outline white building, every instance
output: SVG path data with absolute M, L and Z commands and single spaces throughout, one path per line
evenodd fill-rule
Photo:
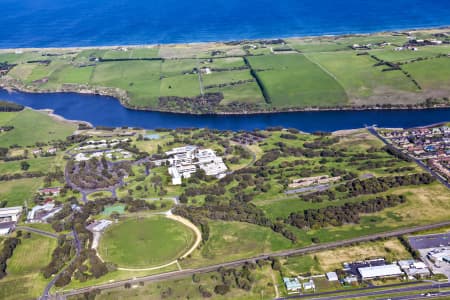
M 7 222 L 17 222 L 19 219 L 22 212 L 22 207 L 9 207 L 5 208 L 0 208 L 0 223 Z
M 196 172 L 199 168 L 205 171 L 205 174 L 209 176 L 215 176 L 220 179 L 226 175 L 227 167 L 220 156 L 219 158 L 212 149 L 198 149 L 198 146 L 188 146 L 175 148 L 170 151 L 166 151 L 166 155 L 170 157 L 165 161 L 169 162 L 170 167 L 168 169 L 169 174 L 172 176 L 172 185 L 180 185 L 183 178 L 190 178 L 192 174 Z M 161 166 L 162 162 L 158 161 Z
M 312 279 L 308 282 L 305 282 L 301 285 L 303 285 L 303 290 L 306 291 L 313 290 L 314 292 L 315 288 L 315 285 L 313 280 Z
M 368 279 L 380 278 L 389 277 L 395 277 L 403 275 L 403 273 L 398 265 L 394 264 L 386 264 L 388 265 L 374 266 L 358 268 L 358 272 L 360 273 L 361 277 L 363 280 Z
M 336 272 L 328 272 L 327 274 L 326 272 L 326 276 L 329 282 L 330 281 L 337 281 L 339 280 L 338 278 L 338 274 L 337 276 Z
M 92 232 L 101 232 L 103 231 L 114 222 L 104 219 L 101 220 L 98 220 L 87 226 L 87 229 Z
M 62 210 L 61 206 L 57 207 L 56 208 L 54 203 L 47 203 L 43 205 L 37 205 L 30 210 L 27 215 L 27 222 L 34 223 L 44 223 L 48 221 L 48 219 L 49 219 Z

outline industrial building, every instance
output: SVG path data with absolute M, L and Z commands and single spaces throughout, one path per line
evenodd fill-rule
M 22 212 L 22 207 L 9 207 L 5 208 L 0 208 L 0 235 L 6 235 L 13 231 L 15 228 L 16 224 L 19 220 Z
M 358 272 L 359 272 L 362 280 L 374 279 L 377 278 L 396 277 L 401 276 L 404 274 L 401 270 L 399 266 L 395 264 L 385 264 L 387 265 L 375 266 L 374 266 L 358 268 Z
M 7 207 L 5 208 L 0 208 L 0 223 L 7 222 L 17 222 L 19 219 L 21 215 L 22 211 L 22 207 Z
M 50 218 L 57 214 L 58 212 L 62 210 L 62 206 L 55 206 L 54 202 L 50 202 L 43 205 L 37 205 L 30 210 L 27 215 L 27 222 L 32 223 L 44 223 L 48 222 Z
M 410 279 L 415 278 L 413 277 L 420 278 L 432 275 L 431 274 L 430 271 L 426 265 L 425 263 L 419 261 L 411 260 L 400 260 L 402 261 L 398 261 L 398 264 L 402 270 L 403 271 L 405 272 Z

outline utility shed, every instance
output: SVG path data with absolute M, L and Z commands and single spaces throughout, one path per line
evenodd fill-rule
M 325 274 L 327 275 L 326 276 L 329 281 L 337 281 L 339 280 L 338 278 L 338 274 L 337 276 L 336 272 L 329 272 Z
M 392 264 L 387 264 L 389 265 L 374 266 L 368 267 L 358 268 L 358 272 L 360 273 L 362 279 L 371 279 L 376 278 L 391 277 L 395 277 L 403 275 L 403 273 L 399 267 L 398 265 Z

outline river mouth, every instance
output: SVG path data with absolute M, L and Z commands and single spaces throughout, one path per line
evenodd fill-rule
M 0 99 L 10 101 L 36 109 L 52 109 L 54 113 L 67 119 L 85 121 L 97 126 L 121 127 L 122 126 L 137 127 L 149 129 L 164 128 L 205 128 L 236 131 L 245 130 L 264 129 L 268 127 L 279 126 L 286 128 L 294 128 L 307 132 L 323 131 L 330 132 L 340 130 L 354 129 L 375 124 L 380 127 L 407 128 L 450 121 L 450 108 L 411 110 L 374 110 L 289 112 L 265 114 L 237 115 L 195 115 L 159 112 L 130 110 L 124 107 L 114 98 L 105 96 L 70 93 L 45 93 L 39 94 L 11 91 L 0 89 Z

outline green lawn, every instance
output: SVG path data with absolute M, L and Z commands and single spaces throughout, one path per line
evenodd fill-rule
M 42 157 L 27 159 L 25 160 L 30 166 L 27 172 L 33 172 L 37 171 L 46 172 L 51 168 L 54 162 L 55 157 L 51 156 L 52 157 Z M 1 161 L 0 164 L 0 174 L 11 174 L 25 172 L 21 170 L 21 161 L 13 161 L 5 162 Z
M 188 258 L 181 263 L 184 267 L 190 267 L 213 264 L 242 258 L 254 256 L 261 253 L 276 251 L 292 247 L 292 243 L 280 234 L 274 232 L 269 228 L 246 223 L 237 222 L 210 221 L 210 239 L 203 245 L 201 249 L 194 252 L 191 258 Z
M 23 206 L 26 200 L 30 206 L 31 205 L 33 196 L 37 190 L 42 184 L 42 178 L 31 178 L 29 179 L 21 179 L 9 181 L 4 181 L 0 182 L 0 201 L 7 201 L 7 206 Z
M 347 103 L 347 96 L 342 86 L 331 76 L 303 55 L 298 54 L 278 55 L 250 57 L 248 59 L 253 69 L 264 70 L 257 73 L 267 91 L 274 107 L 295 107 L 326 106 L 335 106 L 342 105 Z
M 153 216 L 153 217 L 134 219 L 136 218 L 128 219 L 108 228 L 101 240 L 99 247 L 99 252 L 103 259 L 116 263 L 121 267 L 149 267 L 156 266 L 168 263 L 178 258 L 192 245 L 194 238 L 193 232 L 182 224 L 170 219 L 160 216 Z
M 19 145 L 24 146 L 33 145 L 37 142 L 47 143 L 48 142 L 58 140 L 64 140 L 67 136 L 71 135 L 76 128 L 76 125 L 64 122 L 58 121 L 52 118 L 45 113 L 28 109 L 22 111 L 14 114 L 14 116 L 10 118 L 11 114 L 8 114 L 9 121 L 0 123 L 0 125 L 10 125 L 14 126 L 14 129 L 8 132 L 0 134 L 0 147 L 8 147 L 12 145 Z M 5 113 L 0 113 L 1 115 Z

